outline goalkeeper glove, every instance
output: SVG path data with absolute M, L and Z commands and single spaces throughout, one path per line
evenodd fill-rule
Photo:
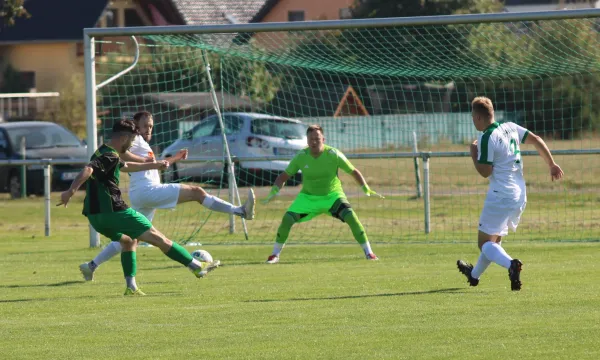
M 265 204 L 269 203 L 272 199 L 280 190 L 279 186 L 273 185 L 270 192 L 267 197 L 263 200 L 262 201 L 263 204 Z
M 385 197 L 381 195 L 370 189 L 368 185 L 366 184 L 362 186 L 362 189 L 366 196 L 369 196 L 374 195 L 379 197 L 383 199 Z

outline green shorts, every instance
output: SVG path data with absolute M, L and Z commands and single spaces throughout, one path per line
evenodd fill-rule
M 342 192 L 334 192 L 324 196 L 310 195 L 300 192 L 287 211 L 301 215 L 297 221 L 298 222 L 306 222 L 319 215 L 326 213 L 343 221 L 345 211 L 350 211 L 351 207 L 344 193 Z
M 99 233 L 107 237 L 112 241 L 120 241 L 122 235 L 126 235 L 133 239 L 137 238 L 152 227 L 151 223 L 145 216 L 133 209 L 129 208 L 122 211 L 110 213 L 103 213 L 91 215 L 88 215 L 88 219 L 93 228 Z

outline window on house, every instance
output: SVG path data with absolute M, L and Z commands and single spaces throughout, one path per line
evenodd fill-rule
M 288 11 L 288 20 L 289 22 L 296 21 L 304 21 L 305 19 L 305 12 L 302 10 L 298 11 Z
M 135 9 L 125 9 L 125 16 L 124 14 L 125 20 L 125 26 L 129 27 L 136 26 L 144 26 L 146 25 Z
M 107 9 L 105 13 L 106 27 L 118 27 L 119 25 L 119 21 L 118 16 L 119 12 L 115 9 Z

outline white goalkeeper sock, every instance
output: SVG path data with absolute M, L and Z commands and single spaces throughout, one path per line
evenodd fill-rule
M 483 252 L 481 252 L 477 262 L 471 273 L 471 277 L 476 278 L 474 279 L 479 279 L 483 272 L 488 268 L 491 263 L 491 262 L 486 256 Z
M 491 241 L 487 241 L 482 247 L 482 253 L 491 261 L 495 263 L 508 269 L 510 267 L 512 259 L 500 245 Z
M 272 255 L 280 256 L 279 255 L 285 245 L 285 243 L 281 244 L 282 243 L 275 242 L 274 245 Z
M 241 207 L 236 206 L 217 197 L 207 194 L 202 204 L 206 208 L 219 212 L 239 215 L 243 215 L 243 211 Z
M 112 258 L 113 257 L 118 254 L 122 251 L 122 247 L 119 241 L 111 241 L 93 260 L 94 264 L 95 262 L 96 267 Z

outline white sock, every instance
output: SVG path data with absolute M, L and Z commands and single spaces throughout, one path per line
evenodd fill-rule
M 137 291 L 137 285 L 135 279 L 135 277 L 126 276 L 125 278 L 126 280 L 126 286 L 131 289 L 135 291 L 136 289 Z
M 242 215 L 243 211 L 241 207 L 236 206 L 217 197 L 207 194 L 207 195 L 202 203 L 202 205 L 209 209 L 219 212 L 227 213 L 231 214 Z
M 285 245 L 285 243 L 283 244 L 276 242 L 275 243 L 273 249 L 272 255 L 280 256 L 279 255 Z
M 491 261 L 495 263 L 508 269 L 510 267 L 512 259 L 500 245 L 491 241 L 487 241 L 482 247 L 482 253 Z
M 476 279 L 479 279 L 483 272 L 488 268 L 491 263 L 491 262 L 486 256 L 483 252 L 481 252 L 477 262 L 471 273 L 471 276 Z
M 195 270 L 201 268 L 201 262 L 195 258 L 194 258 L 191 263 L 186 266 L 191 270 Z
M 363 249 L 365 253 L 365 255 L 371 254 L 372 252 L 369 241 L 367 241 L 363 244 L 361 244 L 361 246 Z
M 111 241 L 93 260 L 93 261 L 96 265 L 96 267 L 112 258 L 113 257 L 118 254 L 122 251 L 122 247 L 119 241 Z

